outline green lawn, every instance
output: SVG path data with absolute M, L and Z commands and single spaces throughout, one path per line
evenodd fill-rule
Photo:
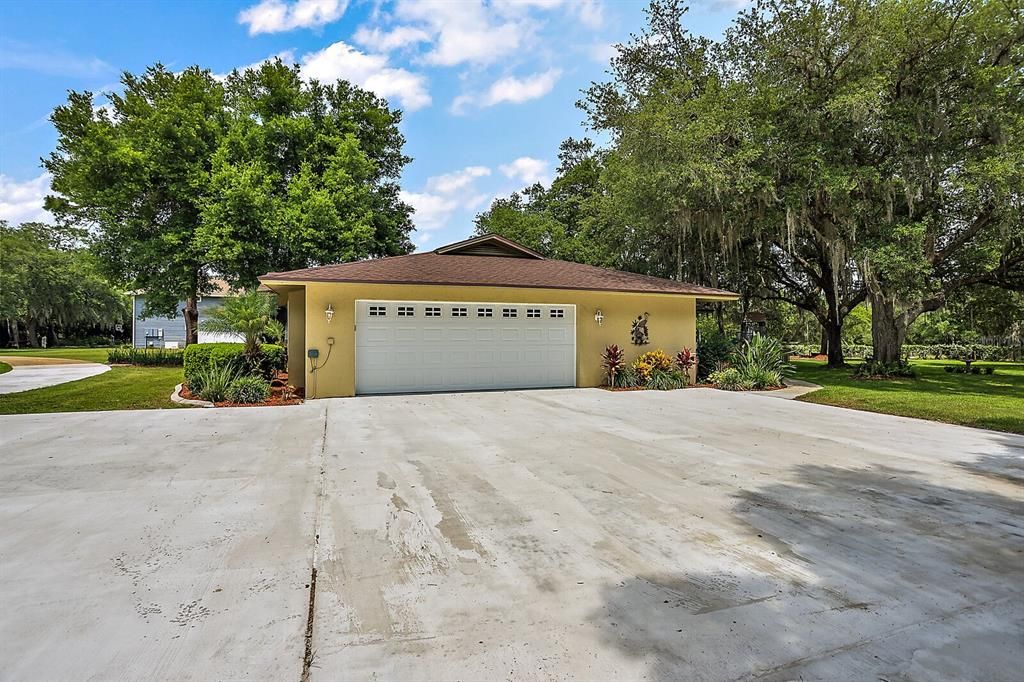
M 11 371 L 12 367 L 8 364 L 1 362 L 0 363 L 0 374 L 3 374 L 7 372 Z
M 63 358 L 96 362 L 106 364 L 109 348 L 80 348 L 74 347 L 64 348 L 58 347 L 44 349 L 34 348 L 22 349 L 0 348 L 0 356 L 16 356 L 20 355 L 27 356 Z
M 867 380 L 851 378 L 851 369 L 828 369 L 822 361 L 798 360 L 792 363 L 798 368 L 794 377 L 822 385 L 826 388 L 803 396 L 798 400 L 861 410 L 919 418 L 1024 434 L 1024 364 L 1002 363 L 975 363 L 979 367 L 991 366 L 996 368 L 994 375 L 970 375 L 946 373 L 943 369 L 944 365 L 964 366 L 956 361 L 922 360 L 912 362 L 918 373 L 915 379 Z
M 0 395 L 0 414 L 16 414 L 162 408 L 175 408 L 180 406 L 170 401 L 170 396 L 176 384 L 182 381 L 182 367 L 133 367 L 114 367 L 109 371 L 99 375 L 59 385 L 6 395 Z

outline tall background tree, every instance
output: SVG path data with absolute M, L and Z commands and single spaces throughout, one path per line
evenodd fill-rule
M 92 92 L 74 93 L 51 116 L 59 135 L 57 148 L 43 163 L 54 179 L 47 207 L 63 222 L 89 228 L 96 253 L 108 272 L 127 287 L 146 291 L 147 314 L 176 315 L 182 300 L 188 341 L 197 341 L 198 298 L 212 289 L 212 278 L 222 276 L 238 286 L 250 286 L 265 272 L 410 251 L 411 209 L 398 200 L 396 180 L 409 159 L 401 153 L 400 114 L 372 95 L 343 81 L 330 85 L 301 81 L 297 68 L 276 62 L 229 76 L 224 83 L 197 66 L 174 74 L 159 64 L 138 75 L 123 75 L 123 94 L 109 94 L 110 106 L 95 107 Z
M 896 362 L 910 325 L 922 312 L 940 309 L 950 297 L 980 286 L 1019 290 L 1024 286 L 1024 234 L 1021 221 L 1024 100 L 1023 25 L 1020 6 L 1000 0 L 878 0 L 762 0 L 740 14 L 719 42 L 693 35 L 685 29 L 686 6 L 676 0 L 657 0 L 650 5 L 645 29 L 617 48 L 606 82 L 591 85 L 581 103 L 591 127 L 607 135 L 608 147 L 594 152 L 602 165 L 576 223 L 588 225 L 587 238 L 618 267 L 740 291 L 743 311 L 755 300 L 764 306 L 791 305 L 816 319 L 830 366 L 843 365 L 843 329 L 849 316 L 870 301 L 872 342 L 878 360 Z M 478 219 L 478 226 L 548 235 L 563 235 L 568 221 L 543 207 L 548 191 L 539 186 L 500 202 Z
M 15 228 L 0 220 L 0 336 L 6 344 L 18 346 L 23 335 L 30 346 L 39 346 L 44 336 L 50 344 L 56 342 L 59 336 L 77 336 L 110 335 L 118 325 L 129 322 L 131 314 L 127 296 L 109 284 L 101 274 L 97 260 L 89 251 L 81 246 L 81 234 L 38 223 L 24 223 Z

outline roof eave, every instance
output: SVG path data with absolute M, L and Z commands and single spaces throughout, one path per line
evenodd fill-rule
M 283 286 L 299 286 L 312 283 L 343 284 L 354 284 L 422 286 L 485 287 L 526 289 L 545 289 L 569 291 L 595 291 L 632 294 L 682 296 L 708 300 L 737 300 L 739 295 L 731 292 L 721 291 L 704 291 L 698 292 L 642 290 L 611 287 L 589 287 L 523 284 L 476 283 L 449 281 L 370 280 L 366 279 L 307 278 L 298 279 L 284 278 L 274 278 L 269 275 L 258 278 L 261 282 L 271 288 Z

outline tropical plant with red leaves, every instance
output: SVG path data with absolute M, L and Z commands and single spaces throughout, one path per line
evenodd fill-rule
M 625 367 L 624 350 L 615 344 L 606 347 L 602 355 L 602 365 L 606 374 L 609 386 L 615 386 L 615 376 Z
M 690 371 L 697 363 L 698 359 L 697 354 L 688 348 L 685 347 L 677 353 L 675 357 L 676 366 L 680 369 L 684 376 L 688 379 L 690 375 Z

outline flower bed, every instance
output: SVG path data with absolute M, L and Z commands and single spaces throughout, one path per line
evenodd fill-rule
M 297 405 L 302 403 L 304 399 L 304 389 L 293 387 L 287 385 L 287 373 L 283 373 L 271 383 L 270 396 L 265 401 L 254 403 L 243 403 L 227 400 L 214 402 L 214 407 L 240 407 Z M 182 398 L 193 400 L 202 400 L 202 398 L 188 390 L 188 385 L 183 385 L 180 394 Z

